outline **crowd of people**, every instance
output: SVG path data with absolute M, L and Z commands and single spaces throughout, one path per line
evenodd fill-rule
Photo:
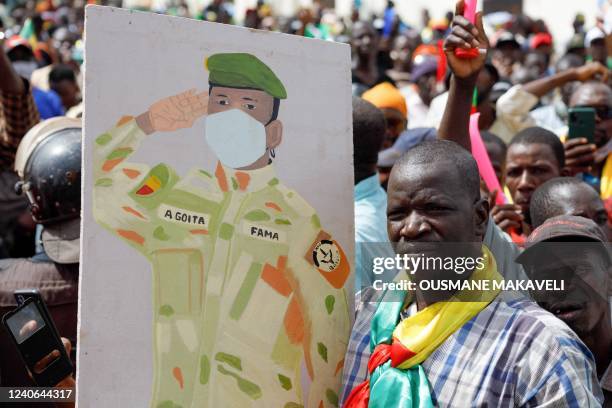
M 404 23 L 391 0 L 381 16 L 361 20 L 357 8 L 348 20 L 319 5 L 302 9 L 292 18 L 280 18 L 265 0 L 261 0 L 245 14 L 243 26 L 350 44 L 352 61 L 353 125 L 355 179 L 356 319 L 345 360 L 341 401 L 349 407 L 364 407 L 373 400 L 381 406 L 404 406 L 402 388 L 423 405 L 460 406 L 467 400 L 473 405 L 587 406 L 612 403 L 612 322 L 611 318 L 612 272 L 608 242 L 612 236 L 612 41 L 610 11 L 591 22 L 578 14 L 568 29 L 574 32 L 568 44 L 558 44 L 543 20 L 505 13 L 481 17 L 474 25 L 462 17 L 463 1 L 443 19 L 433 19 L 424 10 L 420 27 Z M 80 187 L 80 150 L 73 134 L 81 134 L 84 2 L 78 0 L 7 1 L 0 6 L 1 46 L 0 71 L 0 314 L 15 307 L 12 291 L 24 287 L 39 287 L 63 336 L 68 339 L 75 358 L 78 284 Z M 509 299 L 473 309 L 458 304 L 437 312 L 441 321 L 449 321 L 445 336 L 433 329 L 418 344 L 396 330 L 418 320 L 418 311 L 443 302 L 426 296 L 401 303 L 381 301 L 371 289 L 374 276 L 369 265 L 373 257 L 405 252 L 410 244 L 425 242 L 475 242 L 492 261 L 485 272 L 491 280 L 500 274 L 506 279 L 566 276 L 566 294 L 579 293 L 573 301 L 527 294 L 537 301 Z M 166 9 L 151 11 L 227 24 L 236 23 L 231 1 L 215 0 L 194 15 L 185 2 L 170 2 Z M 31 385 L 31 378 L 13 351 L 8 336 L 0 331 L 0 386 Z M 479 175 L 490 161 L 500 187 L 494 188 Z M 61 154 L 53 158 L 42 142 L 46 138 L 61 140 Z M 594 245 L 566 247 L 559 253 L 542 249 L 550 243 L 580 242 Z M 592 126 L 575 126 L 581 112 L 595 112 Z M 469 60 L 456 57 L 457 49 L 480 49 L 479 55 Z M 482 139 L 488 158 L 471 154 L 477 137 Z M 389 349 L 398 342 L 416 352 L 415 357 Z M 32 182 L 46 185 L 33 195 Z M 574 128 L 585 130 L 591 134 L 572 134 Z M 121 2 L 102 2 L 119 7 Z

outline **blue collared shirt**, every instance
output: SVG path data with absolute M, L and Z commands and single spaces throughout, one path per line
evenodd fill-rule
M 379 257 L 393 257 L 394 253 L 388 239 L 386 214 L 387 206 L 387 195 L 380 185 L 378 173 L 359 182 L 354 188 L 355 212 L 355 267 L 356 271 L 355 292 L 372 285 L 374 279 L 386 279 L 390 280 L 389 275 L 393 275 L 393 271 L 388 271 L 384 275 L 378 276 L 373 274 L 373 259 Z

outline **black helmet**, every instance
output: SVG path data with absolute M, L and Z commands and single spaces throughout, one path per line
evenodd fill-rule
M 17 193 L 25 193 L 30 203 L 33 218 L 37 223 L 46 224 L 79 217 L 81 208 L 81 148 L 82 132 L 80 121 L 63 118 L 56 118 L 41 123 L 30 130 L 20 145 L 17 154 L 15 167 L 22 180 L 15 185 Z

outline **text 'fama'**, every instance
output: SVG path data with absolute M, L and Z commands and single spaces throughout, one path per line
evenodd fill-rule
M 278 232 L 274 232 L 267 229 L 262 228 L 255 226 L 251 226 L 250 229 L 250 235 L 254 237 L 264 238 L 277 241 L 279 240 L 279 234 Z

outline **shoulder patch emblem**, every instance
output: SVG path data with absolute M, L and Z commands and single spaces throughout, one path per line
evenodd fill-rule
M 305 260 L 319 271 L 319 272 L 329 283 L 333 287 L 337 289 L 343 287 L 350 273 L 350 265 L 346 256 L 340 245 L 325 231 L 321 230 L 309 248 L 304 256 Z
M 330 240 L 325 239 L 318 242 L 315 246 L 312 253 L 313 261 L 316 267 L 324 271 L 331 272 L 339 266 L 340 260 L 340 253 L 336 244 Z

